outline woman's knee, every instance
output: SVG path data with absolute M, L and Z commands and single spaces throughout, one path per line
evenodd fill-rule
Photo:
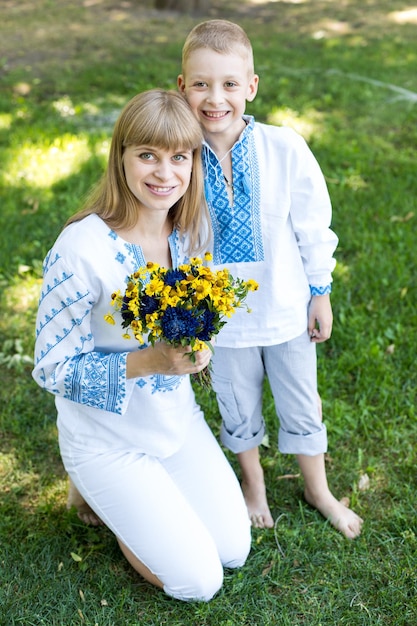
M 164 591 L 169 595 L 177 599 L 184 601 L 197 601 L 206 602 L 210 601 L 223 585 L 223 568 L 219 560 L 216 567 L 209 569 L 201 567 L 200 571 L 191 573 L 187 580 L 182 581 L 181 583 L 177 582 L 171 585 L 168 583 L 164 583 Z
M 245 564 L 251 549 L 251 526 L 245 503 L 243 501 L 243 509 L 240 517 L 236 517 L 234 525 L 228 529 L 229 532 L 223 534 L 217 545 L 221 561 L 224 567 L 231 568 L 240 568 Z

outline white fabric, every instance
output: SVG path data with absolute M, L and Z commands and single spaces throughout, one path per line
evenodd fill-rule
M 196 403 L 189 376 L 151 376 L 127 380 L 126 375 L 126 356 L 128 351 L 138 349 L 138 341 L 122 339 L 121 314 L 115 315 L 116 325 L 106 323 L 103 316 L 110 311 L 111 292 L 124 289 L 126 277 L 146 263 L 141 248 L 124 241 L 97 216 L 91 215 L 63 231 L 45 260 L 44 277 L 37 320 L 34 378 L 44 388 L 55 395 L 61 453 L 67 470 L 81 494 L 119 539 L 161 579 L 168 594 L 181 599 L 210 599 L 222 584 L 222 565 L 236 567 L 243 564 L 250 549 L 250 526 L 246 506 L 237 480 Z M 169 238 L 173 267 L 186 261 L 185 244 L 175 230 Z
M 182 600 L 209 600 L 223 583 L 223 566 L 234 568 L 244 564 L 250 548 L 250 524 L 245 503 L 237 479 L 200 412 L 196 411 L 183 445 L 173 456 L 164 459 L 142 454 L 133 445 L 127 446 L 115 441 L 112 448 L 91 451 L 91 447 L 79 448 L 67 437 L 64 429 L 60 428 L 60 447 L 64 464 L 74 483 L 93 509 L 113 532 L 161 581 L 167 594 Z
M 339 240 L 330 228 L 331 214 L 331 204 L 323 175 L 315 158 L 303 138 L 289 128 L 278 127 L 256 123 L 242 132 L 253 132 L 256 158 L 259 166 L 260 209 L 264 261 L 226 264 L 233 276 L 256 280 L 259 284 L 259 290 L 249 294 L 247 302 L 252 311 L 249 315 L 245 309 L 238 310 L 218 334 L 217 345 L 224 347 L 238 347 L 267 346 L 285 342 L 302 334 L 305 330 L 307 322 L 307 307 L 311 297 L 310 286 L 328 286 L 332 280 L 331 274 L 335 266 L 333 254 Z
M 45 265 L 44 280 L 38 314 L 34 377 L 40 385 L 55 395 L 60 420 L 80 445 L 92 439 L 105 443 L 116 441 L 133 442 L 139 451 L 160 456 L 168 456 L 177 450 L 183 441 L 195 407 L 194 397 L 188 376 L 165 376 L 157 375 L 136 379 L 126 379 L 126 353 L 138 349 L 138 341 L 124 339 L 120 313 L 115 315 L 116 324 L 112 326 L 103 319 L 110 309 L 111 294 L 119 288 L 123 291 L 127 276 L 145 263 L 141 248 L 127 243 L 119 237 L 97 216 L 93 215 L 64 230 L 48 255 Z M 174 265 L 183 262 L 186 257 L 176 232 L 170 238 L 171 252 Z

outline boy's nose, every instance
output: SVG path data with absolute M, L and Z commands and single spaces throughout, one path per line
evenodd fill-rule
M 212 88 L 209 93 L 207 97 L 207 102 L 214 105 L 218 105 L 222 103 L 224 99 L 223 97 L 223 93 L 221 88 Z

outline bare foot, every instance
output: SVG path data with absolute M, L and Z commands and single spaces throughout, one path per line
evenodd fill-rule
M 69 489 L 67 501 L 67 506 L 68 511 L 73 505 L 77 510 L 77 515 L 81 521 L 88 525 L 97 526 L 103 525 L 102 521 L 85 501 L 74 484 L 70 478 L 69 483 Z
M 256 528 L 274 528 L 274 521 L 270 512 L 266 496 L 266 492 L 264 482 L 248 483 L 242 480 L 242 489 L 252 526 Z
M 348 539 L 354 539 L 360 535 L 363 521 L 355 512 L 340 502 L 329 492 L 323 497 L 315 499 L 308 494 L 307 489 L 304 494 L 306 501 L 315 508 L 338 530 Z

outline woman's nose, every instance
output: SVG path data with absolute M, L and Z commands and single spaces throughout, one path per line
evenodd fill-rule
M 170 162 L 167 160 L 163 159 L 158 162 L 158 163 L 154 173 L 159 179 L 163 180 L 167 180 L 171 177 L 172 173 L 172 166 Z

